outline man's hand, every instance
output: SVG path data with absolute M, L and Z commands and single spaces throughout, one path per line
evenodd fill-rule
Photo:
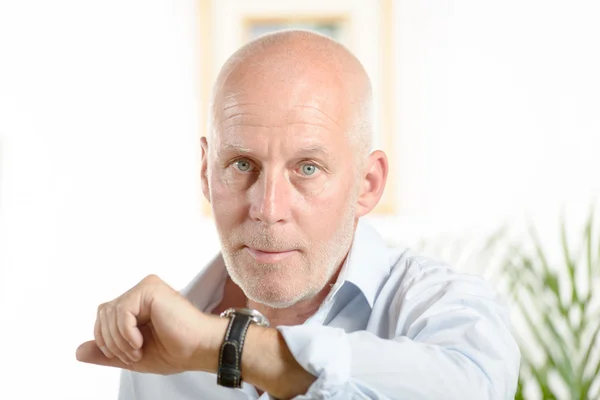
M 223 319 L 204 314 L 186 299 L 156 276 L 151 275 L 122 295 L 112 301 L 99 306 L 94 331 L 95 340 L 83 343 L 77 350 L 76 356 L 79 361 L 101 365 L 117 367 L 136 371 L 163 374 L 172 374 L 192 370 L 216 370 L 219 344 L 226 329 L 227 321 Z
M 149 276 L 127 292 L 112 301 L 99 306 L 94 332 L 95 340 L 82 343 L 76 351 L 76 359 L 83 362 L 126 369 L 134 371 L 167 375 L 188 371 L 217 372 L 220 347 L 228 324 L 228 319 L 203 313 L 176 291 L 155 276 Z M 316 378 L 303 369 L 294 359 L 281 335 L 276 329 L 250 326 L 247 333 L 242 358 L 243 379 L 259 389 L 270 393 L 278 398 L 287 399 L 306 392 Z

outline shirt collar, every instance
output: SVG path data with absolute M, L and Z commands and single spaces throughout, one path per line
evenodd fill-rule
M 222 299 L 224 287 L 228 274 L 220 251 L 205 267 L 201 272 L 197 274 L 194 278 L 185 288 L 181 290 L 181 294 L 187 298 L 199 309 L 204 312 L 210 312 Z
M 360 290 L 371 307 L 372 307 L 381 288 L 389 276 L 391 267 L 390 258 L 390 252 L 383 239 L 380 235 L 370 224 L 363 220 L 359 220 L 354 237 L 353 242 L 338 281 L 342 285 L 346 282 L 350 282 Z

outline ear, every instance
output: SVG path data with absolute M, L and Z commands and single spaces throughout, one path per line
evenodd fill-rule
M 201 175 L 201 186 L 203 194 L 206 200 L 210 203 L 210 196 L 207 171 L 208 169 L 208 145 L 206 137 L 201 137 L 201 167 L 200 171 Z
M 386 154 L 383 151 L 377 150 L 370 154 L 366 163 L 363 172 L 356 211 L 357 217 L 361 217 L 369 213 L 377 204 L 380 200 L 383 194 L 388 174 L 389 166 Z

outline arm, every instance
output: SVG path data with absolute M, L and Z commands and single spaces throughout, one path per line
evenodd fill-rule
M 389 329 L 376 335 L 366 331 L 347 333 L 342 329 L 316 325 L 281 326 L 276 329 L 250 326 L 242 357 L 242 370 L 246 381 L 275 396 L 300 400 L 316 398 L 337 399 L 360 398 L 383 399 L 507 399 L 514 396 L 520 358 L 519 350 L 510 332 L 506 311 L 480 279 L 453 273 L 445 268 L 425 267 L 413 262 L 396 282 L 407 282 L 400 287 L 383 289 L 395 294 L 392 301 L 372 311 L 388 313 Z M 84 343 L 78 348 L 77 357 L 80 361 L 157 374 L 169 374 L 192 370 L 216 372 L 219 349 L 228 321 L 219 317 L 203 314 L 184 298 L 154 277 L 150 277 L 122 296 L 99 307 L 95 340 Z

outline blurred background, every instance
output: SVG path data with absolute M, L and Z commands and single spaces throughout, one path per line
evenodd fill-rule
M 116 399 L 119 371 L 76 363 L 75 348 L 92 337 L 96 306 L 117 296 L 151 272 L 181 289 L 218 250 L 218 241 L 198 185 L 199 137 L 204 133 L 205 107 L 212 80 L 229 53 L 258 34 L 289 27 L 313 29 L 342 41 L 361 59 L 373 80 L 377 110 L 375 146 L 388 152 L 393 168 L 382 204 L 368 218 L 390 243 L 417 247 L 466 271 L 481 274 L 494 281 L 509 303 L 524 356 L 518 398 L 600 399 L 598 358 L 600 249 L 600 219 L 592 213 L 600 187 L 600 5 L 597 1 L 367 0 L 214 0 L 0 1 L 0 359 L 4 367 L 0 382 L 0 399 Z

